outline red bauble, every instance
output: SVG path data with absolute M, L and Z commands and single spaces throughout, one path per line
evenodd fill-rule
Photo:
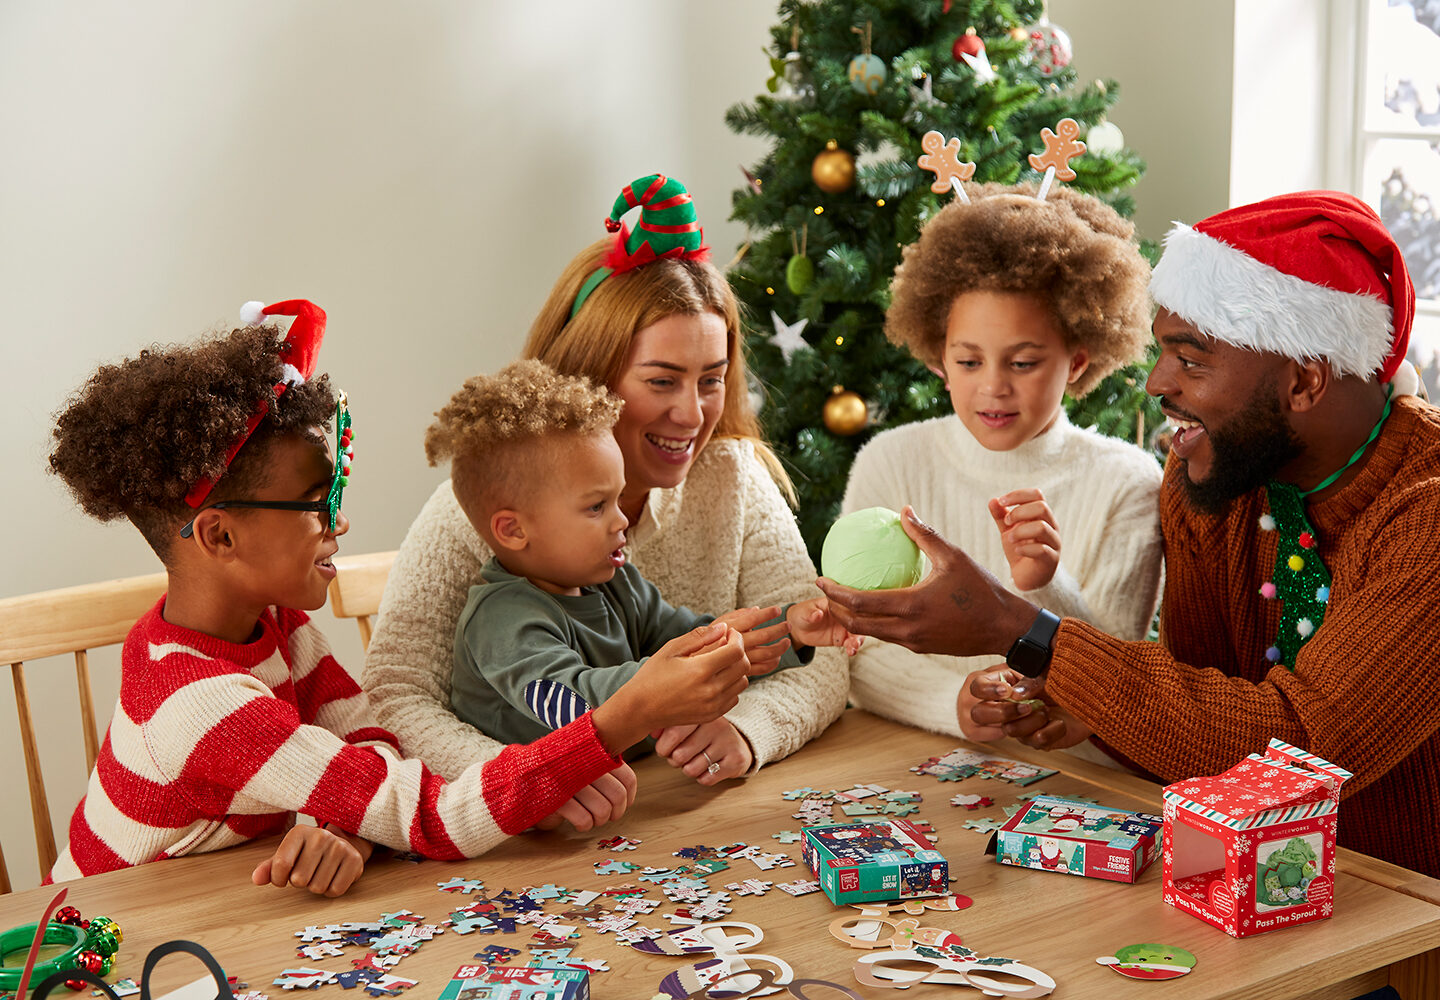
M 978 58 L 985 50 L 984 43 L 973 30 L 956 38 L 952 46 L 952 55 L 957 62 L 962 61 L 962 55 L 968 55 Z
M 1313 536 L 1308 532 L 1302 532 L 1298 538 L 1298 542 L 1301 547 L 1307 549 L 1313 548 L 1315 543 Z

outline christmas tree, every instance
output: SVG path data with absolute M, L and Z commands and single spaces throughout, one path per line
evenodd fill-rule
M 1046 19 L 1041 0 L 781 0 L 766 95 L 728 109 L 731 130 L 766 137 L 774 143 L 733 196 L 733 217 L 748 225 L 753 237 L 729 273 L 747 312 L 747 340 L 764 429 L 796 482 L 801 530 L 816 560 L 825 533 L 837 515 L 854 454 L 874 433 L 899 424 L 952 412 L 940 379 L 883 336 L 890 282 L 903 246 L 916 240 L 920 227 L 951 195 L 932 192 L 934 177 L 918 167 L 923 135 L 933 130 L 960 141 L 960 159 L 975 162 L 973 182 L 1039 180 L 1026 155 L 1046 149 L 1040 132 L 1072 117 L 1091 148 L 1069 164 L 1077 175 L 1071 186 L 1105 200 L 1127 217 L 1134 208 L 1126 192 L 1144 168 L 1105 116 L 1119 95 L 1113 81 L 1078 87 L 1065 33 Z M 1145 365 L 1117 371 L 1081 402 L 1066 401 L 1073 422 L 1132 440 L 1159 421 L 1158 407 L 1144 394 Z

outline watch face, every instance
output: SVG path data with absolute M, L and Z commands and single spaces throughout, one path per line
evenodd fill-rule
M 1027 677 L 1036 677 L 1042 672 L 1048 660 L 1048 648 L 1039 646 L 1027 637 L 1020 637 L 1012 647 L 1007 656 L 1007 664 Z

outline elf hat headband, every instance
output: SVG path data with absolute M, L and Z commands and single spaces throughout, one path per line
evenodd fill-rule
M 1165 253 L 1153 273 L 1149 289 L 1156 304 L 1191 322 L 1199 331 L 1225 343 L 1300 360 L 1325 358 L 1343 375 L 1367 376 L 1377 372 L 1382 383 L 1394 378 L 1407 350 L 1415 302 L 1414 288 L 1397 245 L 1373 210 L 1353 195 L 1331 191 L 1308 191 L 1286 194 L 1216 214 L 1192 227 L 1177 223 L 1165 240 Z
M 246 302 L 241 308 L 241 322 L 247 326 L 258 324 L 267 316 L 295 316 L 282 345 L 280 355 L 284 363 L 282 380 L 274 386 L 274 398 L 278 398 L 292 385 L 302 384 L 313 376 L 326 325 L 326 313 L 319 307 L 305 299 L 291 299 L 267 306 L 257 301 Z M 243 432 L 227 450 L 224 464 L 227 469 L 235 456 L 251 435 L 269 410 L 273 398 L 262 398 L 248 420 Z M 203 478 L 194 484 L 184 498 L 189 507 L 198 508 L 204 502 L 223 473 L 214 478 Z
M 703 245 L 703 231 L 699 225 L 690 194 L 679 181 L 660 173 L 637 179 L 622 190 L 605 221 L 607 231 L 617 234 L 614 243 L 603 259 L 601 267 L 590 274 L 580 288 L 570 313 L 572 319 L 584 302 L 599 284 L 612 274 L 631 270 L 664 257 L 697 260 L 708 260 L 709 248 Z M 640 222 L 633 233 L 620 220 L 631 208 L 641 207 Z

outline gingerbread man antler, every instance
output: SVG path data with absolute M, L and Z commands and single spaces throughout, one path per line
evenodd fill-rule
M 968 204 L 969 200 L 961 183 L 972 178 L 977 164 L 959 159 L 961 140 L 957 137 L 946 141 L 940 132 L 931 130 L 922 137 L 921 144 L 926 153 L 921 155 L 917 161 L 919 168 L 934 172 L 937 178 L 931 185 L 931 190 L 939 195 L 952 188 L 960 200 Z
M 1028 158 L 1030 165 L 1038 171 L 1043 169 L 1045 174 L 1036 196 L 1038 200 L 1045 200 L 1052 183 L 1056 179 L 1067 182 L 1075 179 L 1077 175 L 1069 166 L 1069 160 L 1085 152 L 1086 144 L 1078 140 L 1079 126 L 1075 119 L 1065 118 L 1057 123 L 1057 132 L 1044 127 L 1041 134 L 1046 147 L 1044 154 L 1030 154 Z

